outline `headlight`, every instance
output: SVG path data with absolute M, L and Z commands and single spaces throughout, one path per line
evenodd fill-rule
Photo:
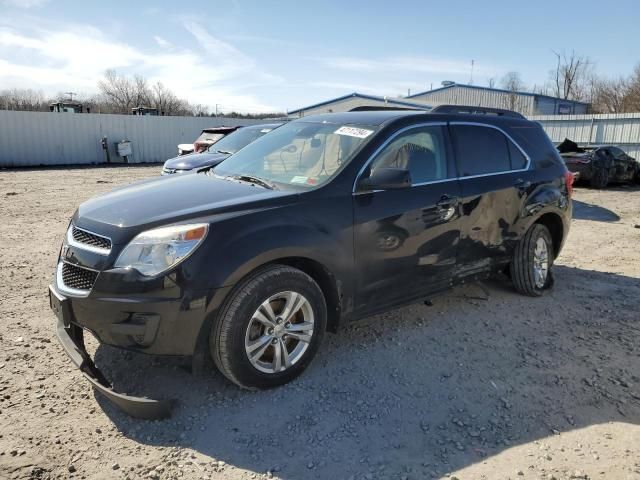
M 208 224 L 192 224 L 157 228 L 146 231 L 136 236 L 125 248 L 120 254 L 114 266 L 124 268 L 134 268 L 146 276 L 155 276 L 178 264 L 186 258 L 202 243 L 208 231 Z

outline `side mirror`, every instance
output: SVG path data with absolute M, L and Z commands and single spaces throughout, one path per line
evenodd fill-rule
M 411 177 L 409 171 L 406 169 L 387 167 L 389 168 L 378 168 L 373 171 L 368 178 L 361 180 L 359 184 L 359 189 L 364 191 L 381 190 L 390 190 L 407 188 L 411 186 Z

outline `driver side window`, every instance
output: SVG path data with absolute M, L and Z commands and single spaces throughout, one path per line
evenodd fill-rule
M 409 171 L 413 185 L 450 178 L 442 129 L 440 126 L 426 126 L 411 129 L 399 135 L 380 151 L 371 164 L 371 173 L 380 168 L 401 168 Z

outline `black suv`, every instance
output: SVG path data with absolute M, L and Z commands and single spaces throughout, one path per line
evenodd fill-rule
M 226 377 L 244 388 L 269 388 L 292 380 L 308 366 L 318 349 L 325 331 L 336 331 L 340 324 L 424 299 L 460 283 L 506 271 L 518 292 L 536 297 L 552 285 L 551 267 L 570 229 L 572 176 L 541 127 L 513 112 L 441 107 L 430 113 L 411 111 L 364 111 L 310 116 L 286 124 L 252 143 L 216 167 L 196 174 L 153 179 L 122 188 L 83 203 L 74 214 L 62 247 L 54 283 L 50 288 L 51 306 L 59 317 L 58 334 L 67 352 L 97 388 L 133 415 L 151 417 L 166 414 L 168 403 L 116 394 L 86 353 L 82 339 L 83 329 L 91 331 L 101 343 L 147 353 L 211 358 Z

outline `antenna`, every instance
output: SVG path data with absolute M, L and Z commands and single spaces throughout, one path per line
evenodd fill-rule
M 473 85 L 473 79 L 474 65 L 474 61 L 472 58 L 471 63 L 471 72 L 469 85 Z

